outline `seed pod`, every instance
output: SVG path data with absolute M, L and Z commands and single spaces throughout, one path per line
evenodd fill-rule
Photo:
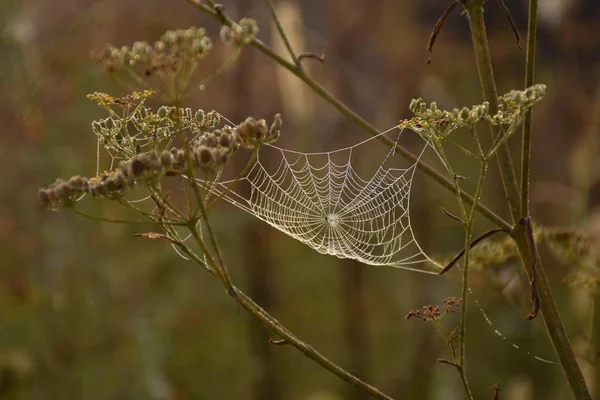
M 213 149 L 213 154 L 212 154 L 214 161 L 216 167 L 221 167 L 226 164 L 228 157 L 228 152 L 223 150 L 224 149 Z
M 260 141 L 264 140 L 267 136 L 269 131 L 269 129 L 265 120 L 263 119 L 259 119 L 261 120 L 257 121 L 255 129 L 256 129 L 256 139 Z
M 171 166 L 172 162 L 171 161 L 171 154 L 167 151 L 165 150 L 161 153 L 160 158 L 160 162 L 163 168 L 167 168 Z
M 203 124 L 205 119 L 205 114 L 203 110 L 199 110 L 194 114 L 194 118 L 198 123 Z
M 175 159 L 176 163 L 173 165 L 177 168 L 183 168 L 185 164 L 185 153 L 183 150 L 179 149 L 178 148 Z
M 124 161 L 120 161 L 119 164 L 119 168 L 118 166 L 119 171 L 123 174 L 126 179 L 128 179 L 132 176 L 129 175 L 129 163 L 128 163 Z M 90 180 L 89 184 L 93 183 Z
M 158 109 L 157 114 L 157 116 L 162 119 L 167 117 L 169 113 L 170 109 L 166 106 L 162 106 Z
M 51 207 L 52 205 L 50 198 L 46 189 L 39 189 L 37 194 L 38 200 L 38 202 L 42 207 L 47 208 Z
M 77 175 L 70 178 L 68 182 L 69 187 L 74 191 L 76 191 L 83 192 L 87 190 L 88 182 L 89 181 L 85 178 Z
M 235 152 L 239 149 L 240 145 L 240 142 L 238 137 L 237 135 L 232 138 L 234 138 L 231 143 L 229 147 L 231 152 Z
M 103 196 L 107 194 L 108 190 L 108 189 L 105 184 L 101 182 L 97 182 L 97 183 L 95 186 L 95 191 L 98 196 Z
M 418 108 L 419 99 L 412 99 L 409 105 L 409 110 L 415 114 Z
M 56 195 L 59 200 L 68 200 L 72 193 L 72 191 L 67 184 L 63 182 L 55 187 L 54 191 Z
M 218 126 L 220 122 L 220 115 L 215 111 L 209 111 L 211 112 L 207 113 L 204 121 L 204 126 L 207 128 L 214 128 Z
M 110 178 L 103 182 L 102 186 L 103 186 L 106 188 L 107 192 L 113 192 L 119 190 L 120 188 L 118 184 L 113 178 Z
M 529 100 L 533 100 L 535 96 L 535 90 L 533 87 L 529 87 L 531 88 L 526 89 L 524 94 L 528 101 Z
M 119 188 L 124 188 L 128 183 L 126 178 L 122 172 L 121 170 L 114 175 L 114 179 Z
M 166 46 L 164 42 L 160 41 L 156 41 L 154 45 L 154 52 L 157 53 L 163 52 L 166 48 Z
M 49 187 L 46 191 L 46 193 L 51 204 L 55 204 L 58 200 L 58 198 L 53 187 Z
M 219 144 L 224 147 L 229 147 L 230 143 L 231 145 L 231 140 L 230 135 L 225 135 L 224 133 L 219 139 Z
M 221 28 L 220 33 L 220 37 L 222 42 L 226 44 L 228 44 L 232 42 L 233 38 L 233 34 L 232 29 L 225 25 L 224 24 Z
M 161 167 L 161 163 L 159 159 L 159 155 L 154 151 L 148 153 L 148 164 L 147 168 L 151 170 L 156 171 L 160 169 Z
M 210 133 L 204 136 L 204 142 L 205 146 L 210 147 L 215 147 L 217 143 L 216 137 L 217 136 L 212 133 Z
M 92 197 L 96 197 L 98 196 L 97 187 L 96 183 L 91 183 L 89 187 L 88 188 L 88 192 Z
M 209 164 L 214 158 L 212 153 L 208 148 L 204 147 L 198 149 L 197 156 L 200 165 L 205 166 Z
M 272 124 L 269 130 L 269 134 L 268 141 L 271 143 L 279 139 L 280 134 L 280 130 L 282 125 L 282 120 L 281 116 L 278 112 L 274 117 L 273 123 Z
M 127 176 L 131 178 L 133 178 L 137 177 L 141 175 L 144 169 L 144 164 L 139 158 L 135 158 L 129 163 L 128 167 L 128 171 Z
M 460 111 L 460 118 L 465 121 L 469 118 L 469 109 L 467 107 L 463 107 Z

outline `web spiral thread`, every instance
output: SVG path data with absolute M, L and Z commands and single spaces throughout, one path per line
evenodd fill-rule
M 377 136 L 352 146 L 330 152 L 316 153 L 303 153 L 268 145 L 279 157 L 278 166 L 270 171 L 261 161 L 260 154 L 248 173 L 238 179 L 250 185 L 249 197 L 235 191 L 235 181 L 216 182 L 211 184 L 214 195 L 218 196 L 320 253 L 345 258 L 350 258 L 369 265 L 394 267 L 434 273 L 422 264 L 437 265 L 424 253 L 414 237 L 410 219 L 411 186 L 417 163 L 403 169 L 387 167 L 395 151 L 395 146 L 386 154 L 374 174 L 368 180 L 360 176 L 352 162 L 352 157 L 357 148 L 377 138 Z M 396 139 L 396 144 L 402 135 L 401 130 Z M 209 183 L 198 181 L 202 186 Z M 418 157 L 423 154 L 426 144 Z

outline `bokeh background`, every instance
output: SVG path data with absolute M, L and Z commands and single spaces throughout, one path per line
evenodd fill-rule
M 227 296 L 219 283 L 195 265 L 180 259 L 167 245 L 131 237 L 140 227 L 90 221 L 68 212 L 46 212 L 35 204 L 35 191 L 58 177 L 95 174 L 96 143 L 89 124 L 104 113 L 84 95 L 98 90 L 119 95 L 127 93 L 91 62 L 90 52 L 109 42 L 121 47 L 142 39 L 152 43 L 166 30 L 204 25 L 217 44 L 197 72 L 204 77 L 226 58 L 230 50 L 218 42 L 219 24 L 183 1 L 35 1 L 1 0 L 0 13 L 0 399 L 363 399 L 367 396 L 334 377 L 290 347 L 269 345 L 270 334 Z M 397 399 L 462 399 L 461 387 L 455 369 L 435 361 L 449 356 L 433 325 L 404 318 L 409 311 L 460 293 L 458 275 L 429 276 L 388 268 L 378 268 L 320 255 L 225 203 L 212 214 L 234 281 L 296 334 L 342 366 Z M 311 76 L 382 131 L 408 116 L 410 98 L 421 97 L 447 108 L 479 103 L 481 99 L 466 18 L 456 12 L 449 18 L 435 46 L 432 64 L 428 65 L 426 47 L 432 27 L 449 1 L 280 0 L 275 3 L 297 51 L 326 52 L 327 62 L 306 61 Z M 600 124 L 600 6 L 593 0 L 541 1 L 537 81 L 549 85 L 546 99 L 535 108 L 533 137 L 532 214 L 540 225 L 572 226 L 598 238 L 600 230 L 599 138 Z M 494 324 L 490 328 L 475 303 L 470 303 L 468 373 L 476 398 L 493 398 L 492 384 L 501 383 L 501 399 L 568 399 L 571 395 L 560 367 L 534 358 L 556 359 L 539 318 L 528 323 L 527 285 L 520 282 L 513 261 L 501 267 L 473 273 L 473 295 Z M 303 150 L 336 148 L 365 139 L 366 135 L 289 73 L 253 48 L 246 48 L 236 66 L 188 98 L 186 106 L 216 110 L 237 123 L 248 116 L 268 118 L 280 111 L 285 119 L 281 146 Z M 599 396 L 598 337 L 600 302 L 597 289 L 568 285 L 567 278 L 578 265 L 558 263 L 545 248 L 543 256 L 564 321 L 592 390 Z M 440 208 L 456 209 L 456 199 L 419 174 L 413 186 L 413 222 L 426 247 L 442 258 L 455 253 L 462 245 L 462 228 L 441 213 Z M 495 2 L 489 1 L 485 11 L 499 92 L 522 87 L 525 53 L 517 48 L 508 24 Z M 286 54 L 270 22 L 266 2 L 227 0 L 224 8 L 235 20 L 247 15 L 258 20 L 260 39 Z M 490 174 L 483 201 L 503 216 L 508 216 L 496 168 Z M 526 31 L 527 1 L 506 0 L 521 33 Z M 95 215 L 110 217 L 121 213 L 113 203 L 88 201 Z M 456 155 L 456 164 L 463 175 L 474 178 L 476 168 Z M 448 331 L 458 323 L 458 316 L 443 320 Z M 519 139 L 510 140 L 518 160 Z M 489 226 L 481 220 L 477 232 Z

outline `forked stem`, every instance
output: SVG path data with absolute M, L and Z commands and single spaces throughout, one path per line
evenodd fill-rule
M 579 367 L 551 291 L 550 285 L 535 244 L 531 253 L 524 225 L 520 224 L 515 227 L 511 235 L 517 244 L 524 269 L 531 281 L 533 275 L 527 266 L 537 266 L 537 293 L 541 302 L 542 315 L 548 332 L 575 398 L 581 400 L 591 400 L 591 396 Z M 470 0 L 463 3 L 469 19 L 473 42 L 483 95 L 485 100 L 489 102 L 491 111 L 496 112 L 498 100 L 483 16 L 484 0 Z M 518 221 L 522 216 L 521 204 L 528 203 L 528 199 L 520 196 L 528 196 L 528 189 L 523 195 L 519 191 L 507 146 L 502 146 L 497 154 L 502 177 L 513 221 Z M 535 41 L 528 37 L 529 68 L 533 69 L 533 50 L 530 46 L 535 46 Z M 536 23 L 537 16 L 529 14 L 529 25 L 530 35 L 536 33 L 532 28 Z M 529 160 L 530 154 L 523 154 L 523 161 Z M 530 11 L 537 11 L 537 5 L 530 6 Z M 530 152 L 530 145 L 523 149 Z M 524 169 L 529 169 L 528 161 Z M 528 182 L 529 176 L 522 183 Z
M 365 391 L 374 398 L 388 400 L 392 400 L 392 398 L 383 393 L 375 387 L 366 383 L 348 372 L 324 356 L 308 344 L 301 340 L 286 328 L 276 319 L 263 309 L 244 293 L 233 284 L 228 288 L 233 291 L 233 297 L 239 305 L 256 318 L 268 329 L 286 341 L 284 343 L 289 344 L 303 353 L 303 354 L 343 380 Z M 177 245 L 183 252 L 200 265 L 205 265 L 205 262 L 187 246 L 180 241 Z M 195 225 L 190 225 L 189 228 L 196 243 L 203 249 L 208 251 Z M 211 264 L 207 270 L 218 278 L 218 270 L 225 267 L 216 265 L 214 257 L 206 257 L 206 261 Z M 223 281 L 223 286 L 227 286 Z
M 479 140 L 476 132 L 473 128 L 473 135 L 478 151 L 478 157 L 480 161 L 480 168 L 475 195 L 475 201 L 468 212 L 463 198 L 462 198 L 457 176 L 451 168 L 449 160 L 446 156 L 441 143 L 436 144 L 438 149 L 438 153 L 446 166 L 449 173 L 455 181 L 457 197 L 465 231 L 465 239 L 464 250 L 462 254 L 463 260 L 463 269 L 461 291 L 462 300 L 461 305 L 459 332 L 459 348 L 457 364 L 464 391 L 465 398 L 469 399 L 473 398 L 468 382 L 466 371 L 466 347 L 467 307 L 469 290 L 468 279 L 470 250 L 473 233 L 473 227 L 476 214 L 475 213 L 478 201 L 481 196 L 488 167 L 488 161 L 485 157 Z
M 348 107 L 307 74 L 304 70 L 286 60 L 275 52 L 271 48 L 261 41 L 253 37 L 249 44 L 295 75 L 311 88 L 314 92 L 334 107 L 350 121 L 364 129 L 369 135 L 374 136 L 379 135 L 380 131 Z M 409 161 L 416 164 L 417 168 L 444 187 L 455 194 L 455 186 L 452 180 L 447 178 L 424 161 L 413 154 L 405 148 L 399 145 L 385 136 L 380 136 L 380 140 L 388 146 L 395 146 L 396 152 Z M 204 4 L 199 0 L 185 0 L 190 4 L 206 14 L 218 20 L 223 24 L 230 27 L 233 25 L 233 21 L 219 8 L 218 10 L 209 4 Z M 478 203 L 477 210 L 489 220 L 504 229 L 509 229 L 513 226 L 481 203 Z M 474 198 L 463 190 L 461 193 L 465 202 L 472 205 L 474 202 Z
M 273 21 L 274 22 L 279 34 L 280 35 L 289 54 L 293 62 L 299 69 L 300 67 L 299 59 L 293 49 L 290 41 L 285 31 L 277 14 L 275 6 L 272 0 L 266 0 L 270 10 Z

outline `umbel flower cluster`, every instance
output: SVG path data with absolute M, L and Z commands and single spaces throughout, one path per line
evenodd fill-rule
M 253 149 L 262 144 L 275 142 L 279 137 L 282 120 L 280 115 L 276 113 L 273 124 L 269 127 L 264 119 L 256 120 L 250 117 L 235 127 L 227 126 L 202 133 L 190 142 L 187 149 L 174 147 L 169 150 L 154 150 L 132 156 L 130 159 L 121 161 L 116 169 L 88 179 L 78 175 L 65 180 L 57 179 L 50 187 L 38 189 L 38 199 L 43 208 L 56 209 L 61 206 L 71 206 L 85 194 L 97 198 L 115 199 L 121 197 L 137 183 L 151 183 L 163 177 L 187 172 L 189 167 L 198 170 L 209 178 L 214 178 L 227 162 L 230 155 L 242 148 Z M 199 123 L 206 119 L 203 111 L 198 111 L 193 118 Z M 181 112 L 189 119 L 191 112 L 187 109 Z
M 435 102 L 428 104 L 421 98 L 412 100 L 409 107 L 415 117 L 400 124 L 401 128 L 407 127 L 429 138 L 443 139 L 455 130 L 464 127 L 471 127 L 483 120 L 493 125 L 500 126 L 507 130 L 511 130 L 520 124 L 525 115 L 525 111 L 545 97 L 546 86 L 542 84 L 537 84 L 523 91 L 514 90 L 505 94 L 498 99 L 499 103 L 497 112 L 491 116 L 488 101 L 471 107 L 455 108 L 451 111 L 440 110 Z
M 130 47 L 126 46 L 118 47 L 109 44 L 99 51 L 91 53 L 93 60 L 106 71 L 112 73 L 128 68 L 140 68 L 145 76 L 163 73 L 176 72 L 181 69 L 190 67 L 206 56 L 213 46 L 212 40 L 206 34 L 206 29 L 191 27 L 187 29 L 166 31 L 153 46 L 146 42 L 136 42 Z
M 248 45 L 258 34 L 259 30 L 255 20 L 248 18 L 242 18 L 238 24 L 234 24 L 230 27 L 226 25 L 223 25 L 220 32 L 220 36 L 223 43 L 228 44 L 232 44 L 236 46 Z
M 153 45 L 144 41 L 135 42 L 132 46 L 125 46 L 119 47 L 109 44 L 98 51 L 92 52 L 92 60 L 106 72 L 113 73 L 128 69 L 140 72 L 141 76 L 149 77 L 154 75 L 163 76 L 174 73 L 186 75 L 190 74 L 201 59 L 205 57 L 213 47 L 213 43 L 204 28 L 191 27 L 187 29 L 171 30 L 166 32 Z M 231 26 L 223 26 L 220 36 L 223 43 L 238 46 L 249 44 L 257 36 L 259 29 L 255 20 L 248 18 L 242 18 L 238 23 Z

